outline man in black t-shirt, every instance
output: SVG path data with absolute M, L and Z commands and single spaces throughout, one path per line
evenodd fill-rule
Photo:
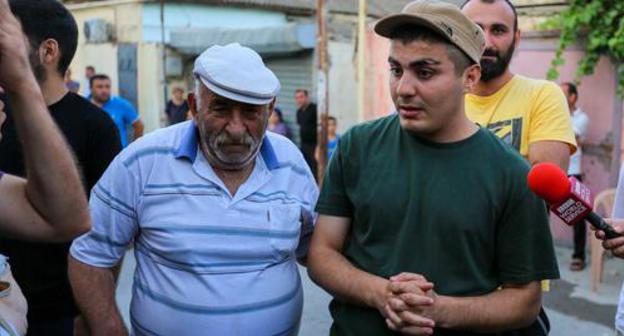
M 86 198 L 83 192 L 79 174 L 66 143 L 47 110 L 43 96 L 30 66 L 27 51 L 27 44 L 18 21 L 11 13 L 7 0 L 0 0 L 0 50 L 3 54 L 0 58 L 0 91 L 10 97 L 11 103 L 15 111 L 15 127 L 24 146 L 27 166 L 25 179 L 0 171 L 0 236 L 17 239 L 52 242 L 69 240 L 90 229 L 90 219 Z M 14 279 L 9 265 L 5 256 L 0 255 L 0 335 L 22 335 L 26 333 L 27 325 L 27 304 L 19 285 Z M 0 99 L 0 126 L 5 121 L 4 102 Z M 72 221 L 66 220 L 71 213 Z
M 187 119 L 187 115 L 189 111 L 189 106 L 184 96 L 184 90 L 180 87 L 175 87 L 172 92 L 172 99 L 169 100 L 165 108 L 165 113 L 167 117 L 168 121 L 168 125 L 176 124 L 184 121 Z
M 24 23 L 23 28 L 30 42 L 30 61 L 47 105 L 53 118 L 72 148 L 84 182 L 85 193 L 89 192 L 121 148 L 118 132 L 113 121 L 106 113 L 75 93 L 69 92 L 64 84 L 63 78 L 76 50 L 78 31 L 74 18 L 60 2 L 53 0 L 10 0 L 11 11 Z M 77 313 L 67 275 L 67 254 L 70 241 L 63 244 L 49 244 L 27 243 L 3 239 L 0 243 L 0 252 L 10 258 L 15 277 L 20 284 L 29 304 L 28 318 L 29 326 L 28 335 L 73 335 L 73 321 Z M 22 148 L 17 139 L 13 115 L 9 110 L 2 130 L 3 140 L 0 144 L 0 170 L 20 176 L 25 174 Z
M 295 91 L 295 100 L 298 108 L 297 113 L 297 122 L 299 126 L 301 143 L 300 144 L 300 148 L 304 157 L 316 179 L 317 175 L 317 163 L 315 157 L 315 153 L 317 142 L 317 108 L 316 104 L 310 102 L 307 90 L 299 89 Z

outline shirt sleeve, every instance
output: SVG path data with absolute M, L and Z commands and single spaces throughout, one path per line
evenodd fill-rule
M 91 122 L 91 130 L 88 135 L 88 150 L 89 160 L 86 161 L 84 174 L 88 189 L 91 189 L 99 179 L 118 153 L 121 151 L 121 142 L 119 132 L 111 118 L 103 114 L 101 118 L 94 118 Z
M 172 101 L 170 100 L 166 103 L 165 110 L 165 114 L 169 117 L 171 117 L 171 111 Z
M 526 182 L 526 173 L 522 173 L 525 178 L 510 177 L 511 183 L 509 191 L 511 195 L 504 208 L 496 233 L 496 252 L 495 257 L 500 283 L 505 284 L 519 284 L 542 280 L 559 278 L 559 272 L 554 250 L 553 242 L 549 225 L 548 214 L 545 202 L 533 194 L 528 188 Z
M 319 195 L 318 187 L 312 173 L 306 168 L 307 173 L 305 185 L 303 187 L 302 195 L 303 199 L 301 213 L 301 230 L 299 242 L 296 252 L 297 259 L 305 258 L 308 253 L 310 241 L 313 233 L 317 215 L 314 209 L 316 203 Z M 308 168 L 302 156 L 300 162 L 301 160 L 302 167 Z
M 335 151 L 330 160 L 324 179 L 316 209 L 319 214 L 334 216 L 353 218 L 354 207 L 348 195 L 345 176 L 348 176 L 348 166 L 346 166 L 347 157 L 351 163 L 355 160 L 355 157 L 349 155 L 348 149 L 350 144 L 350 134 L 346 133 L 337 146 Z
M 92 190 L 89 204 L 92 220 L 92 227 L 90 231 L 76 239 L 71 246 L 70 253 L 76 259 L 91 266 L 107 268 L 114 266 L 120 260 L 138 232 L 137 208 L 139 192 L 138 178 L 124 165 L 120 155 L 113 161 L 100 180 Z
M 124 110 L 123 108 L 124 114 L 123 116 L 124 120 L 124 124 L 130 125 L 140 118 L 134 106 L 129 102 L 124 100 Z
M 577 135 L 580 139 L 584 139 L 587 134 L 589 124 L 589 120 L 587 116 L 583 114 L 578 120 L 573 122 L 573 130 L 576 136 Z
M 531 112 L 530 129 L 528 143 L 531 144 L 538 141 L 560 141 L 568 144 L 573 154 L 576 150 L 576 141 L 572 126 L 569 110 L 566 99 L 561 89 L 555 83 L 549 82 L 540 88 L 535 98 L 536 102 Z

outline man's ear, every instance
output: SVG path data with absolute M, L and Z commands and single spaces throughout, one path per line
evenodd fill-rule
M 271 113 L 274 113 L 274 109 L 276 104 L 276 99 L 278 98 L 274 98 L 269 104 L 268 108 L 269 112 L 269 117 Z
M 38 53 L 41 63 L 45 65 L 56 65 L 60 59 L 60 55 L 61 51 L 60 51 L 58 42 L 54 39 L 49 38 L 45 40 L 40 44 L 39 48 Z
M 189 109 L 193 118 L 197 115 L 197 104 L 195 94 L 191 92 L 191 93 L 188 94 L 187 99 L 189 107 Z
M 471 65 L 465 70 L 464 75 L 464 93 L 470 93 L 480 80 L 481 74 L 481 70 L 480 65 L 475 63 Z

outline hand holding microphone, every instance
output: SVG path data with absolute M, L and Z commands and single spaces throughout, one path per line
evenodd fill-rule
M 592 205 L 593 201 L 591 193 L 589 189 L 573 177 L 568 178 L 565 172 L 556 165 L 552 163 L 545 162 L 537 164 L 530 171 L 527 178 L 529 187 L 534 193 L 548 202 L 553 213 L 567 224 L 572 226 L 581 221 L 586 220 L 596 229 L 604 232 L 604 238 L 610 239 L 621 237 L 622 233 L 619 233 L 602 218 L 592 211 Z
M 609 250 L 616 256 L 620 258 L 624 258 L 624 235 L 614 239 L 605 239 L 605 232 L 598 230 L 594 233 L 597 239 L 603 240 L 602 245 L 604 249 Z M 614 230 L 622 235 L 624 232 L 624 219 L 606 219 L 607 223 L 613 226 Z

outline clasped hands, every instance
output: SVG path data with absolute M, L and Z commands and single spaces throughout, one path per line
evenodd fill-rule
M 384 317 L 387 325 L 390 329 L 407 335 L 432 335 L 440 311 L 438 306 L 439 298 L 433 289 L 434 285 L 421 275 L 412 273 L 401 273 L 401 274 L 391 277 L 386 287 L 384 300 L 379 304 L 378 309 Z

